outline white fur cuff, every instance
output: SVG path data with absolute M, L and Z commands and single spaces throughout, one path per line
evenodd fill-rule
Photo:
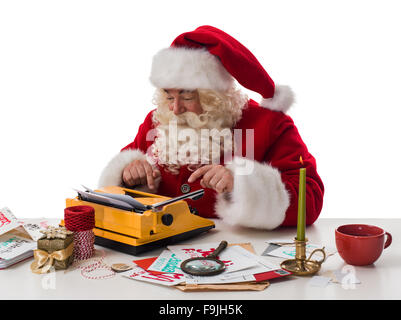
M 281 225 L 285 218 L 286 211 L 290 203 L 290 198 L 278 170 L 267 164 L 243 158 L 235 157 L 233 163 L 226 166 L 234 173 L 234 186 L 233 190 L 229 195 L 229 200 L 222 194 L 217 195 L 216 210 L 216 214 L 225 222 L 232 225 L 238 225 L 255 228 L 271 230 Z M 252 172 L 247 172 L 243 167 L 253 167 Z
M 104 169 L 99 180 L 98 187 L 113 186 L 122 186 L 122 173 L 125 167 L 134 160 L 141 159 L 147 160 L 146 154 L 141 151 L 137 149 L 128 149 L 120 152 L 112 159 Z M 146 192 L 150 192 L 146 185 L 135 189 L 140 190 Z M 155 180 L 156 187 L 158 186 L 158 182 L 160 182 L 160 178 Z

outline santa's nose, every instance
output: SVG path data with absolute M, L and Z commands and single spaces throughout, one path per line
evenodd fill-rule
M 178 115 L 184 112 L 185 111 L 180 102 L 179 99 L 175 99 L 172 105 L 172 109 L 175 115 Z

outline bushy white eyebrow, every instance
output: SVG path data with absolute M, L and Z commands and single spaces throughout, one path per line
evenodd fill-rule
M 194 93 L 194 90 L 181 90 L 180 89 L 179 94 L 190 93 Z M 170 94 L 168 90 L 166 89 L 162 89 L 168 94 Z

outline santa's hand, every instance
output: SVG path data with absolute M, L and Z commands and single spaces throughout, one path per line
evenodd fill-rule
M 155 179 L 160 176 L 160 172 L 158 169 L 154 168 L 145 160 L 134 160 L 124 168 L 122 176 L 124 184 L 128 186 L 147 185 L 151 190 L 155 190 Z
M 234 179 L 231 171 L 222 165 L 212 164 L 214 165 L 206 165 L 198 169 L 192 173 L 188 180 L 189 184 L 193 182 L 199 178 L 202 177 L 200 184 L 203 188 L 209 188 L 213 189 L 219 193 L 227 192 L 231 192 L 233 188 Z

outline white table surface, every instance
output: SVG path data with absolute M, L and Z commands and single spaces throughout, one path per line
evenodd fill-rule
M 384 250 L 378 261 L 373 265 L 361 267 L 352 267 L 356 276 L 362 283 L 350 288 L 341 284 L 330 283 L 325 287 L 314 287 L 309 284 L 310 277 L 299 277 L 291 276 L 286 278 L 271 280 L 270 286 L 262 291 L 220 292 L 183 292 L 177 289 L 129 279 L 116 274 L 113 278 L 100 280 L 85 279 L 77 268 L 71 271 L 57 270 L 49 279 L 49 274 L 39 275 L 31 273 L 30 266 L 32 259 L 21 262 L 4 270 L 0 270 L 0 299 L 68 299 L 96 299 L 173 300 L 238 300 L 315 299 L 323 300 L 330 299 L 401 299 L 401 242 L 397 232 L 401 230 L 401 219 L 325 219 L 321 218 L 313 226 L 307 227 L 307 237 L 310 243 L 321 244 L 328 247 L 335 247 L 334 229 L 340 225 L 351 223 L 360 223 L 376 225 L 391 233 L 393 237 L 392 245 Z M 218 242 L 225 239 L 230 243 L 242 243 L 250 242 L 259 256 L 267 246 L 266 240 L 277 238 L 293 238 L 296 234 L 296 228 L 283 228 L 272 231 L 265 231 L 229 226 L 216 219 L 216 228 L 195 238 L 189 239 L 182 243 Z M 163 249 L 154 250 L 136 257 L 96 246 L 106 252 L 105 262 L 109 265 L 122 262 L 128 263 L 135 259 L 158 256 Z M 341 270 L 346 264 L 337 253 L 327 259 L 319 273 L 321 275 L 329 271 Z M 270 257 L 264 259 L 280 263 L 283 259 Z

